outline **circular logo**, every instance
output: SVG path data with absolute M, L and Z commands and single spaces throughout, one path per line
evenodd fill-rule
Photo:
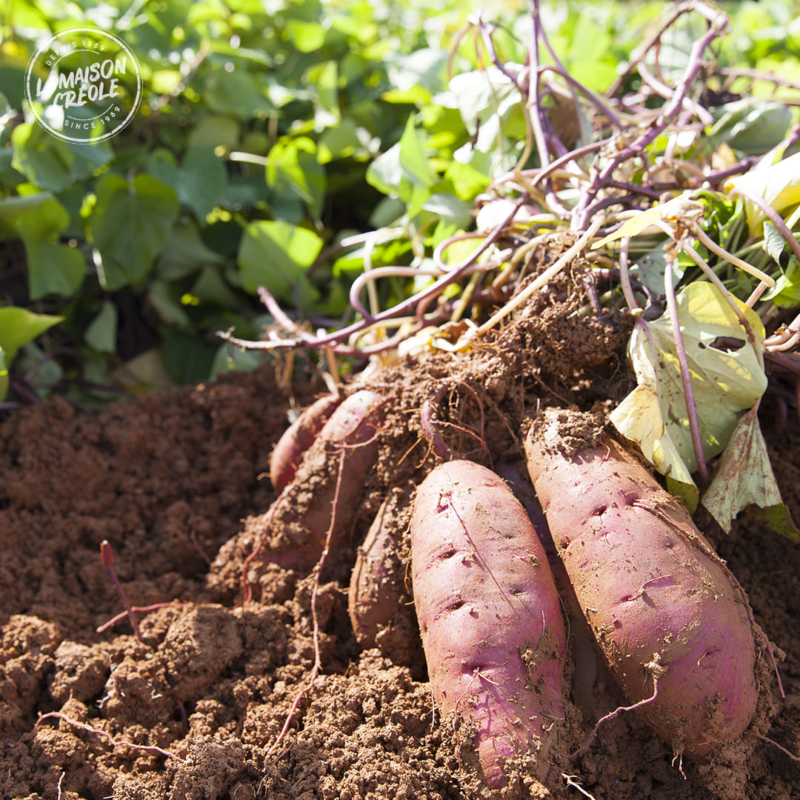
M 129 47 L 117 36 L 96 28 L 71 28 L 55 35 L 39 46 L 29 61 L 25 76 L 25 95 L 29 108 L 40 125 L 53 135 L 68 142 L 91 143 L 104 141 L 119 133 L 134 117 L 142 100 L 142 79 L 137 61 Z

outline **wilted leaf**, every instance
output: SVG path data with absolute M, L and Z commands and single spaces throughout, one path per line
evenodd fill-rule
M 730 532 L 732 521 L 742 510 L 754 505 L 767 512 L 765 519 L 773 516 L 785 535 L 787 510 L 778 513 L 775 509 L 784 508 L 780 492 L 775 479 L 757 416 L 757 408 L 754 407 L 740 418 L 724 452 L 713 480 L 701 502 L 726 532 Z M 792 523 L 795 538 L 800 538 Z M 789 514 L 788 523 L 792 522 Z
M 688 285 L 676 298 L 682 336 L 686 351 L 705 458 L 712 458 L 724 449 L 736 425 L 738 413 L 753 406 L 766 389 L 766 378 L 755 348 L 749 343 L 736 315 L 716 288 L 710 283 L 696 282 Z M 655 352 L 643 324 L 638 324 L 630 339 L 629 352 L 639 385 L 612 413 L 611 420 L 622 434 L 639 444 L 644 454 L 660 472 L 682 483 L 692 484 L 691 474 L 698 468 L 689 426 L 684 391 L 670 319 L 666 313 L 649 325 Z M 739 302 L 758 339 L 757 346 L 762 349 L 764 329 L 757 315 Z
M 694 191 L 687 191 L 665 203 L 658 204 L 625 221 L 621 227 L 598 242 L 593 243 L 591 249 L 597 249 L 622 238 L 636 236 L 655 223 L 665 219 L 670 220 L 683 217 L 695 217 L 703 213 L 704 208 L 703 204 L 693 198 Z

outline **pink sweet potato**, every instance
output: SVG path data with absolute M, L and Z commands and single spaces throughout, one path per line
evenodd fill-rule
M 280 438 L 271 455 L 270 462 L 270 480 L 276 492 L 280 493 L 294 478 L 303 455 L 311 446 L 343 398 L 339 395 L 329 394 L 320 398 L 301 413 Z
M 285 488 L 263 520 L 269 524 L 265 539 L 267 560 L 285 567 L 305 571 L 312 568 L 320 558 L 332 520 L 335 497 L 339 496 L 330 545 L 334 549 L 339 544 L 355 514 L 367 474 L 373 466 L 378 455 L 377 429 L 380 423 L 380 408 L 385 401 L 381 395 L 369 390 L 361 390 L 350 395 L 337 407 L 304 457 L 294 481 Z M 339 486 L 339 469 L 342 458 L 341 481 Z
M 680 504 L 662 489 L 646 469 L 608 436 L 595 443 L 573 443 L 572 451 L 564 451 L 568 432 L 582 421 L 579 415 L 549 410 L 534 423 L 526 439 L 527 465 L 557 548 L 585 614 L 614 677 L 632 704 L 655 697 L 638 711 L 675 752 L 699 758 L 741 735 L 752 720 L 758 697 L 755 633 L 761 642 L 763 635 L 755 626 L 744 592 Z
M 504 766 L 509 759 L 534 758 L 540 780 L 548 772 L 548 754 L 563 715 L 562 677 L 566 644 L 558 597 L 545 554 L 530 519 L 503 480 L 482 466 L 458 459 L 438 466 L 418 488 L 410 527 L 412 543 L 412 573 L 415 601 L 434 698 L 444 716 L 453 712 L 475 730 L 474 742 L 484 782 L 494 789 L 506 784 Z

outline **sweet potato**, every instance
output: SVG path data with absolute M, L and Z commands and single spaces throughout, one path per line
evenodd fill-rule
M 285 488 L 260 523 L 269 525 L 265 538 L 267 560 L 285 567 L 305 571 L 312 568 L 320 558 L 332 519 L 334 501 L 338 493 L 337 514 L 330 544 L 333 549 L 337 546 L 354 515 L 366 476 L 376 460 L 378 451 L 376 432 L 380 423 L 379 410 L 384 401 L 380 394 L 366 389 L 350 395 L 339 405 L 324 426 L 316 440 L 306 453 L 294 481 Z M 343 457 L 341 483 L 338 487 L 340 461 Z
M 320 398 L 302 412 L 281 437 L 272 452 L 270 460 L 270 480 L 276 492 L 280 493 L 294 478 L 303 455 L 311 446 L 344 397 L 330 393 Z
M 350 584 L 348 610 L 357 641 L 364 649 L 377 648 L 396 664 L 410 667 L 415 676 L 424 677 L 424 659 L 421 649 L 416 615 L 410 594 L 410 580 L 406 586 L 405 561 L 403 555 L 403 534 L 407 530 L 411 511 L 408 492 L 396 488 L 383 503 L 358 553 Z
M 399 604 L 403 589 L 397 574 L 402 575 L 396 542 L 393 533 L 389 507 L 387 499 L 382 505 L 366 536 L 364 543 L 359 549 L 350 584 L 348 608 L 356 638 L 361 646 L 367 648 L 374 647 L 379 630 L 389 623 Z
M 585 618 L 579 602 L 553 541 L 545 515 L 528 476 L 524 461 L 514 462 L 501 462 L 495 466 L 496 473 L 505 480 L 526 511 L 534 526 L 545 551 L 568 621 L 569 636 L 574 668 L 572 684 L 572 698 L 576 706 L 590 719 L 594 714 L 595 708 L 594 684 L 597 678 L 598 668 L 596 649 L 593 634 Z
M 675 751 L 700 759 L 726 742 L 736 739 L 752 721 L 759 693 L 756 671 L 756 627 L 744 592 L 676 499 L 663 491 L 647 470 L 612 439 L 604 435 L 596 442 L 579 442 L 565 451 L 568 434 L 581 416 L 550 410 L 531 427 L 525 442 L 529 472 L 548 520 L 553 539 L 597 641 L 617 682 L 633 704 L 652 698 L 638 712 Z
M 539 779 L 546 777 L 549 751 L 563 714 L 562 678 L 566 643 L 558 597 L 545 554 L 531 521 L 504 481 L 492 472 L 470 461 L 454 460 L 437 467 L 418 488 L 410 528 L 412 544 L 412 577 L 415 602 L 434 698 L 444 716 L 453 711 L 475 730 L 474 742 L 484 782 L 494 789 L 506 784 L 504 765 L 510 758 L 534 757 Z

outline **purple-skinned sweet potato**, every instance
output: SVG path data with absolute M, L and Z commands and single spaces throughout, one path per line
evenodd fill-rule
M 303 455 L 311 446 L 343 398 L 335 393 L 322 396 L 301 413 L 280 438 L 272 452 L 270 459 L 270 480 L 276 492 L 280 493 L 294 479 Z
M 674 751 L 699 759 L 740 736 L 754 717 L 759 693 L 756 675 L 757 647 L 764 635 L 756 627 L 743 590 L 677 500 L 661 489 L 645 467 L 608 436 L 567 445 L 570 429 L 582 421 L 578 414 L 550 410 L 535 421 L 525 441 L 529 472 L 546 515 L 557 550 L 611 672 L 631 704 L 654 698 L 640 707 L 639 713 Z
M 255 525 L 267 525 L 264 535 L 264 557 L 269 561 L 291 569 L 308 571 L 320 560 L 332 521 L 330 548 L 335 549 L 349 530 L 368 474 L 376 460 L 378 452 L 377 431 L 381 421 L 380 409 L 385 401 L 381 394 L 368 390 L 360 390 L 348 396 L 335 410 L 305 455 L 294 479 L 283 491 L 267 513 L 256 519 Z M 334 502 L 337 498 L 336 517 L 333 521 Z
M 531 521 L 504 481 L 488 469 L 468 461 L 454 460 L 435 468 L 418 488 L 410 528 L 412 544 L 412 576 L 415 602 L 434 698 L 443 716 L 455 713 L 474 730 L 474 743 L 484 782 L 491 788 L 501 788 L 507 781 L 504 765 L 510 760 L 534 759 L 536 776 L 544 780 L 548 770 L 548 754 L 564 713 L 562 683 L 566 644 L 558 596 L 544 550 Z
M 595 693 L 594 688 L 598 673 L 597 652 L 593 634 L 585 618 L 579 602 L 553 541 L 545 515 L 529 477 L 524 461 L 512 462 L 502 462 L 495 466 L 496 473 L 505 480 L 530 517 L 544 548 L 568 621 L 569 638 L 574 666 L 572 685 L 572 698 L 576 706 L 590 719 L 595 716 Z

